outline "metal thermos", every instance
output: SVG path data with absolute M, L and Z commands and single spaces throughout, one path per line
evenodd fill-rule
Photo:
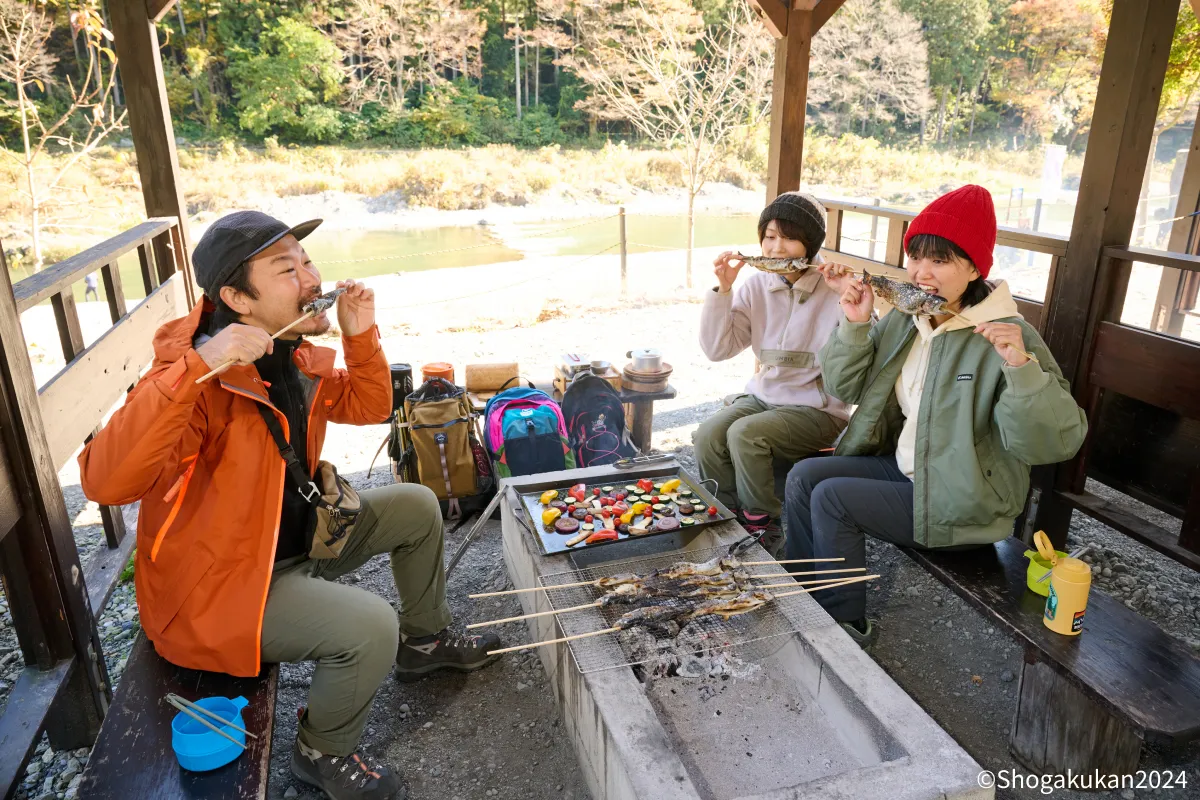
M 410 364 L 404 363 L 389 364 L 392 386 L 392 406 L 393 410 L 402 408 L 405 398 L 413 392 L 412 368 Z

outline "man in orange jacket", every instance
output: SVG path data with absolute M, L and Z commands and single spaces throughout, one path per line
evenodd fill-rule
M 442 519 L 435 495 L 423 485 L 398 484 L 362 492 L 363 510 L 341 554 L 332 560 L 308 558 L 317 515 L 291 476 L 261 409 L 274 416 L 298 462 L 313 476 L 328 423 L 381 424 L 392 410 L 390 373 L 375 324 L 374 292 L 352 279 L 336 284 L 346 290 L 336 304 L 346 369 L 334 368 L 335 351 L 302 340 L 331 328 L 325 313 L 310 318 L 273 341 L 271 335 L 301 316 L 301 307 L 321 294 L 320 276 L 299 242 L 321 223 L 317 219 L 291 227 L 262 213 L 246 211 L 223 216 L 206 231 L 192 254 L 196 277 L 205 295 L 188 316 L 163 325 L 155 335 L 155 362 L 110 421 L 85 448 L 79 458 L 84 494 L 103 505 L 120 505 L 140 500 L 135 577 L 141 624 L 160 655 L 181 666 L 245 676 L 258 675 L 262 663 L 316 660 L 307 710 L 301 720 L 291 766 L 294 775 L 337 799 L 383 800 L 404 795 L 397 777 L 384 766 L 370 766 L 355 753 L 377 687 L 391 668 L 400 680 L 416 680 L 438 669 L 473 670 L 497 660 L 498 637 L 462 636 L 451 631 L 445 592 Z M 383 597 L 331 581 L 388 552 L 400 601 L 400 619 Z M 203 383 L 196 380 L 227 361 L 233 365 Z

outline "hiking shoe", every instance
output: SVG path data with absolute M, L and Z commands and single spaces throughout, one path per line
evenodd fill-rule
M 854 622 L 840 622 L 839 624 L 864 651 L 869 651 L 877 639 L 877 625 L 876 620 L 864 619 L 866 631 L 861 630 Z
M 384 765 L 370 765 L 357 753 L 344 757 L 327 756 L 316 750 L 305 745 L 297 738 L 291 762 L 291 771 L 296 778 L 323 791 L 327 797 L 336 800 L 407 800 L 407 791 L 398 777 Z
M 437 634 L 424 637 L 403 637 L 399 645 L 394 673 L 397 679 L 403 682 L 416 681 L 437 670 L 450 669 L 467 672 L 482 668 L 498 660 L 500 655 L 492 655 L 490 651 L 501 648 L 501 641 L 495 634 L 473 635 L 464 635 L 447 628 Z
M 759 514 L 741 511 L 738 516 L 744 529 L 751 535 L 756 537 L 761 545 L 777 561 L 782 555 L 785 544 L 785 539 L 781 524 L 779 519 L 771 517 L 767 514 Z

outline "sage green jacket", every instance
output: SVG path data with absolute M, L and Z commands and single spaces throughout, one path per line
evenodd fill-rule
M 1084 441 L 1087 428 L 1085 415 L 1075 402 L 1056 362 L 1035 329 L 1017 315 L 994 320 L 1020 324 L 1026 349 L 1040 360 L 1015 368 L 1008 366 L 986 338 L 969 328 L 949 331 L 932 339 L 929 365 L 919 406 L 914 481 L 914 540 L 923 546 L 938 547 L 997 542 L 1012 533 L 1015 518 L 1022 512 L 1028 494 L 1030 466 L 1072 459 Z M 839 456 L 876 456 L 893 454 L 904 420 L 894 388 L 916 334 L 914 318 L 892 310 L 879 323 L 852 323 L 844 319 L 820 352 L 826 392 L 857 407 L 834 453 Z

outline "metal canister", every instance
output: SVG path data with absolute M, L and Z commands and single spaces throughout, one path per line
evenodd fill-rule
M 413 392 L 412 369 L 411 365 L 406 363 L 395 363 L 389 365 L 392 385 L 392 410 L 402 408 L 405 398 Z

